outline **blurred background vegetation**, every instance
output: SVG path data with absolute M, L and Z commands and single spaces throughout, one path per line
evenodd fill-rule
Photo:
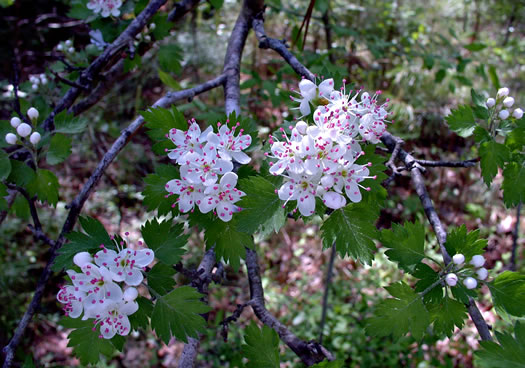
M 298 33 L 310 2 L 305 0 L 268 0 L 265 19 L 268 36 L 286 39 L 299 59 L 319 76 L 343 78 L 368 90 L 383 90 L 397 121 L 388 130 L 404 139 L 416 157 L 427 159 L 465 159 L 477 156 L 471 139 L 466 140 L 449 131 L 443 118 L 454 106 L 469 101 L 471 86 L 491 97 L 501 85 L 509 87 L 519 106 L 525 105 L 525 0 L 354 1 L 316 0 L 307 35 Z M 168 90 L 185 88 L 220 74 L 227 42 L 241 4 L 234 0 L 208 0 L 172 27 L 171 32 L 160 44 L 148 45 L 147 37 L 155 30 L 148 30 L 138 38 L 144 53 L 126 62 L 126 73 L 100 102 L 82 115 L 89 127 L 74 141 L 73 154 L 65 164 L 55 168 L 61 187 L 57 208 L 40 208 L 43 226 L 54 238 L 66 216 L 66 207 L 119 133 L 140 112 Z M 0 10 L 0 90 L 0 119 L 8 120 L 11 116 L 13 65 L 19 66 L 23 107 L 36 106 L 44 116 L 69 87 L 56 80 L 50 70 L 61 72 L 64 67 L 59 58 L 65 56 L 70 65 L 85 66 L 100 52 L 90 41 L 89 30 L 102 29 L 105 42 L 111 42 L 131 19 L 125 15 L 119 20 L 96 18 L 85 24 L 82 1 L 15 0 L 13 4 Z M 477 336 L 471 323 L 451 338 L 439 341 L 430 337 L 420 344 L 410 337 L 399 339 L 366 337 L 363 321 L 386 294 L 382 287 L 404 276 L 383 255 L 380 247 L 372 267 L 365 267 L 348 259 L 336 259 L 323 344 L 350 367 L 447 367 L 472 365 L 472 350 L 477 348 Z M 263 265 L 267 307 L 305 340 L 318 338 L 322 295 L 329 251 L 323 252 L 319 236 L 319 224 L 290 221 L 280 233 L 256 241 Z M 500 190 L 501 177 L 497 177 L 490 190 L 484 185 L 478 168 L 465 169 L 436 168 L 428 170 L 427 179 L 430 195 L 447 227 L 464 224 L 470 229 L 481 228 L 482 235 L 489 238 L 488 266 L 496 271 L 505 268 L 509 260 L 516 213 L 503 207 Z M 145 134 L 142 130 L 118 157 L 82 211 L 102 221 L 110 233 L 129 232 L 137 238 L 140 225 L 152 216 L 142 205 L 143 177 L 168 160 L 155 155 Z M 27 227 L 30 212 L 24 199 L 18 196 L 0 229 L 0 265 L 0 346 L 6 344 L 29 301 L 47 256 L 47 246 L 34 241 Z M 296 74 L 272 51 L 260 49 L 252 32 L 243 56 L 241 79 L 243 113 L 257 121 L 262 139 L 285 121 L 291 119 L 289 95 L 298 82 Z M 228 343 L 220 338 L 220 321 L 234 311 L 237 304 L 248 301 L 247 275 L 227 269 L 227 282 L 210 288 L 211 315 L 208 336 L 202 341 L 198 367 L 241 367 L 242 325 L 249 323 L 251 311 L 245 311 L 238 323 L 230 326 Z M 35 366 L 78 366 L 67 347 L 67 333 L 57 324 L 61 312 L 54 298 L 64 275 L 56 274 L 20 349 L 34 360 Z M 123 353 L 99 365 L 115 367 L 175 366 L 183 345 L 174 341 L 166 347 L 150 331 L 132 334 Z M 387 187 L 389 196 L 377 227 L 388 228 L 391 223 L 417 219 L 425 223 L 424 212 L 406 177 L 398 177 Z M 178 106 L 188 118 L 195 117 L 203 126 L 223 111 L 223 91 L 218 89 Z M 191 234 L 186 264 L 197 265 L 203 252 L 203 234 Z M 301 367 L 295 354 L 282 348 L 284 367 Z M 33 90 L 29 77 L 45 73 L 50 82 Z M 122 14 L 130 14 L 145 1 L 125 0 Z M 491 312 L 491 305 L 482 303 L 481 308 L 489 323 L 502 324 Z M 70 39 L 76 52 L 58 53 L 57 45 Z M 523 270 L 523 241 L 519 240 L 518 267 Z M 429 249 L 437 243 L 429 227 L 428 236 Z M 254 154 L 256 166 L 263 155 Z M 174 4 L 169 0 L 165 12 Z

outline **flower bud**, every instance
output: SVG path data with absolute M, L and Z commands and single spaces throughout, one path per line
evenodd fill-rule
M 500 119 L 504 120 L 508 118 L 510 114 L 509 113 L 507 110 L 501 110 L 498 115 Z
M 473 289 L 477 287 L 477 282 L 474 278 L 470 277 L 468 277 L 463 280 L 463 283 L 467 289 Z
M 302 120 L 298 122 L 297 121 L 296 128 L 300 134 L 304 135 L 305 134 L 308 127 L 308 124 Z
M 517 119 L 521 119 L 523 117 L 524 113 L 522 109 L 520 108 L 518 108 L 514 110 L 512 116 Z
M 39 113 L 37 109 L 33 107 L 32 107 L 28 109 L 27 114 L 28 116 L 32 121 L 38 119 L 39 115 Z
M 506 87 L 502 88 L 500 88 L 497 93 L 497 98 L 505 97 L 508 96 L 509 92 L 509 89 Z
M 67 49 L 68 53 L 72 53 L 71 54 L 75 52 L 75 49 L 72 47 L 71 47 Z
M 144 41 L 146 42 L 150 42 L 151 40 L 151 36 L 147 35 L 145 36 L 144 37 Z
M 22 122 L 20 118 L 16 117 L 12 117 L 14 118 L 11 118 L 10 123 L 12 127 L 16 129 L 21 123 Z
M 457 265 L 460 265 L 464 263 L 465 259 L 465 256 L 462 254 L 457 254 L 452 257 L 453 262 Z
M 32 130 L 31 126 L 26 123 L 21 123 L 16 129 L 19 136 L 24 137 L 26 137 L 30 135 Z
M 38 88 L 38 84 L 33 84 L 32 87 L 33 90 L 37 90 Z
M 507 107 L 511 107 L 514 103 L 514 98 L 509 96 L 510 97 L 506 97 L 503 101 L 504 106 Z
M 30 137 L 29 139 L 30 141 L 33 145 L 37 145 L 40 141 L 41 140 L 41 136 L 39 132 L 33 132 Z
M 487 278 L 488 274 L 488 272 L 486 268 L 480 268 L 480 269 L 476 271 L 477 275 L 480 280 L 485 280 Z
M 494 98 L 488 98 L 486 102 L 486 106 L 489 108 L 493 107 L 494 106 L 496 102 Z
M 126 289 L 123 294 L 123 299 L 128 302 L 134 301 L 138 296 L 138 292 L 136 288 L 132 287 L 130 287 Z
M 89 263 L 92 263 L 93 259 L 93 257 L 87 252 L 79 252 L 74 256 L 73 261 L 76 265 L 82 268 L 84 266 Z
M 70 40 L 66 40 L 65 43 L 65 45 L 69 47 L 70 46 L 72 45 L 72 41 Z
M 16 144 L 17 140 L 17 136 L 15 134 L 11 133 L 7 133 L 5 137 L 6 142 L 11 145 L 12 145 Z
M 484 265 L 485 261 L 484 257 L 481 255 L 474 255 L 471 260 L 470 263 L 472 265 L 477 268 L 481 267 Z
M 41 82 L 41 84 L 45 85 L 49 82 L 48 81 L 46 77 L 42 77 Z
M 62 44 L 58 44 L 57 47 L 57 51 L 63 51 L 63 45 Z
M 346 199 L 340 194 L 336 193 L 332 191 L 328 191 L 330 192 L 325 193 L 323 197 L 323 201 L 324 203 L 328 208 L 337 209 L 344 207 L 346 204 Z
M 453 273 L 448 273 L 445 278 L 445 282 L 450 286 L 455 286 L 457 283 L 458 279 L 457 275 Z
M 149 27 L 150 30 L 154 30 L 156 28 L 156 24 L 155 23 L 151 23 L 149 26 Z

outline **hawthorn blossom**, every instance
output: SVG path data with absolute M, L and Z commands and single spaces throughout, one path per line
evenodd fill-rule
M 233 204 L 238 201 L 246 194 L 236 188 L 238 177 L 235 173 L 229 172 L 222 177 L 219 183 L 208 187 L 204 192 L 205 196 L 199 203 L 199 210 L 203 213 L 207 213 L 213 210 L 216 210 L 219 217 L 222 221 L 227 222 L 231 220 L 234 212 L 238 211 L 238 207 Z
M 315 205 L 316 185 L 313 183 L 317 182 L 316 177 L 310 177 L 306 175 L 293 175 L 291 174 L 288 180 L 283 183 L 277 193 L 280 199 L 285 201 L 284 208 L 288 201 L 293 200 L 297 201 L 297 208 L 303 216 L 311 216 L 315 211 Z
M 80 273 L 73 270 L 68 270 L 67 273 L 72 281 L 74 286 L 78 288 L 79 290 L 87 293 L 90 298 L 90 302 L 102 300 L 107 298 L 119 300 L 118 299 L 122 298 L 122 291 L 120 287 L 113 282 L 113 273 L 107 268 L 103 266 L 99 267 L 96 265 L 91 263 L 87 263 L 81 268 L 82 272 Z
M 100 336 L 106 339 L 110 339 L 117 334 L 124 336 L 129 334 L 131 327 L 128 316 L 134 313 L 138 310 L 138 303 L 134 301 L 128 302 L 123 300 L 116 301 L 112 300 L 106 301 L 104 307 L 99 309 L 95 317 L 95 326 L 100 326 Z
M 166 189 L 169 193 L 166 197 L 175 194 L 179 195 L 177 202 L 179 207 L 179 211 L 183 213 L 193 210 L 196 204 L 198 205 L 202 199 L 204 195 L 204 191 L 205 187 L 201 184 L 194 184 L 189 182 L 185 179 L 174 179 L 169 181 L 166 185 Z
M 61 287 L 57 295 L 57 299 L 60 303 L 65 304 L 63 308 L 66 316 L 73 318 L 79 317 L 82 313 L 84 308 L 83 303 L 87 296 L 87 292 L 83 291 L 82 292 L 78 286 L 69 285 Z
M 299 84 L 299 88 L 300 94 L 302 98 L 298 98 L 291 96 L 292 100 L 300 103 L 299 110 L 303 116 L 308 115 L 311 113 L 310 103 L 317 97 L 328 99 L 331 94 L 333 90 L 333 79 L 328 79 L 321 82 L 318 87 L 314 82 L 307 79 L 302 79 Z
M 216 183 L 219 175 L 223 175 L 233 170 L 233 165 L 231 161 L 219 158 L 217 158 L 217 151 L 215 146 L 210 141 L 203 149 L 203 153 L 199 154 L 196 152 L 190 153 L 186 156 L 186 160 L 180 171 L 182 179 L 194 184 L 201 184 L 207 187 Z
M 227 124 L 222 125 L 218 122 L 219 131 L 217 134 L 212 132 L 209 133 L 207 137 L 208 142 L 214 144 L 217 149 L 218 155 L 223 159 L 231 161 L 233 159 L 241 164 L 246 164 L 250 162 L 251 158 L 242 151 L 250 146 L 252 141 L 251 136 L 243 134 L 244 130 L 240 129 L 238 136 L 234 136 L 235 130 L 241 123 L 237 123 L 232 129 L 228 128 Z
M 87 8 L 91 10 L 96 14 L 100 13 L 102 17 L 106 17 L 113 16 L 118 17 L 120 14 L 120 8 L 122 5 L 122 0 L 89 0 L 87 4 Z
M 171 159 L 176 160 L 178 164 L 184 164 L 187 159 L 185 158 L 188 154 L 196 152 L 202 154 L 203 145 L 207 140 L 208 134 L 212 131 L 212 127 L 209 127 L 202 133 L 199 126 L 193 119 L 188 131 L 183 131 L 175 128 L 170 130 L 168 137 L 177 147 L 167 151 L 169 152 L 168 157 Z

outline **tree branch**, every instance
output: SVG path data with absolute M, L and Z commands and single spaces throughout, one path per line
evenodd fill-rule
M 518 244 L 519 235 L 520 217 L 522 202 L 520 202 L 517 207 L 516 212 L 516 221 L 515 228 L 513 234 L 513 240 L 511 258 L 509 266 L 509 270 L 514 271 L 516 271 L 516 264 L 517 264 L 516 260 L 516 256 Z
M 246 248 L 246 265 L 248 274 L 250 289 L 250 299 L 249 303 L 258 319 L 266 325 L 274 329 L 278 334 L 281 340 L 289 346 L 292 351 L 308 366 L 318 363 L 326 359 L 330 360 L 334 360 L 334 356 L 325 348 L 320 344 L 314 341 L 306 342 L 300 339 L 295 335 L 265 308 L 264 293 L 260 274 L 257 254 L 253 249 Z
M 322 344 L 323 339 L 323 335 L 326 318 L 328 307 L 328 299 L 331 283 L 334 263 L 336 255 L 336 246 L 335 241 L 331 249 L 329 262 L 328 267 L 326 273 L 326 277 L 325 281 L 322 308 L 322 312 L 319 330 L 320 330 L 319 343 Z
M 479 161 L 479 158 L 474 159 L 472 159 L 461 161 L 453 161 L 441 160 L 439 161 L 421 160 L 418 159 L 414 161 L 416 162 L 422 166 L 431 167 L 471 167 L 476 166 Z

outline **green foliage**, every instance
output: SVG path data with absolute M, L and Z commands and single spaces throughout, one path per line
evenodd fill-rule
M 497 276 L 493 281 L 488 284 L 492 295 L 493 302 L 495 307 L 505 310 L 509 314 L 518 317 L 525 316 L 525 275 L 516 272 L 506 271 Z
M 325 360 L 325 361 L 319 363 L 312 366 L 312 368 L 343 368 L 344 366 L 344 362 L 343 360 L 339 360 L 329 361 Z
M 425 305 L 427 302 L 434 303 L 441 303 L 443 296 L 443 288 L 440 283 L 436 284 L 440 277 L 439 273 L 433 270 L 431 267 L 424 263 L 419 263 L 415 268 L 414 272 L 411 272 L 413 276 L 419 279 L 415 286 L 415 290 L 418 292 L 422 292 L 425 291 L 424 299 Z M 433 288 L 429 289 L 433 284 L 434 286 Z
M 8 178 L 8 177 L 11 172 L 11 163 L 6 152 L 5 151 L 0 149 L 0 180 L 4 180 Z
M 387 169 L 384 165 L 385 161 L 385 157 L 375 153 L 376 145 L 368 144 L 362 151 L 366 153 L 356 160 L 356 164 L 365 164 L 369 163 L 373 164 L 369 168 L 369 176 L 376 176 L 376 179 L 366 179 L 360 183 L 365 187 L 370 187 L 371 191 L 363 191 L 362 194 L 363 198 L 361 203 L 367 203 L 372 208 L 378 211 L 382 208 L 387 195 L 387 191 L 381 184 L 388 176 L 383 172 Z
M 465 261 L 468 262 L 475 255 L 484 254 L 484 249 L 487 245 L 487 239 L 479 239 L 480 231 L 479 229 L 469 232 L 467 232 L 466 225 L 461 226 L 450 230 L 446 240 L 445 247 L 450 256 L 454 256 L 456 254 L 463 254 L 465 257 Z
M 0 211 L 3 211 L 8 209 L 7 202 L 5 198 L 8 195 L 7 186 L 5 186 L 1 181 L 0 183 Z
M 174 44 L 165 44 L 160 47 L 158 53 L 158 59 L 159 65 L 162 70 L 166 72 L 172 72 L 178 74 L 181 70 L 181 62 L 183 58 L 182 49 L 178 46 Z
M 156 292 L 161 295 L 167 294 L 175 287 L 175 283 L 174 276 L 176 272 L 173 268 L 165 264 L 161 263 L 157 263 L 147 274 L 148 286 L 152 288 Z
M 239 230 L 246 233 L 251 234 L 260 229 L 263 234 L 277 233 L 286 221 L 286 215 L 281 201 L 275 192 L 277 187 L 263 177 L 259 176 L 252 176 L 239 181 L 239 188 L 247 194 L 236 204 L 244 209 L 236 216 L 239 223 Z
M 440 336 L 445 335 L 450 337 L 454 331 L 455 326 L 461 329 L 463 327 L 465 319 L 468 317 L 466 308 L 464 304 L 446 296 L 441 299 L 440 303 L 430 304 L 429 307 L 430 318 L 433 324 L 434 332 L 435 333 Z
M 80 217 L 79 221 L 85 233 L 77 232 L 72 232 L 66 235 L 69 242 L 61 247 L 58 252 L 58 255 L 53 265 L 52 269 L 57 272 L 61 270 L 73 267 L 73 258 L 76 253 L 84 251 L 88 252 L 93 251 L 103 245 L 109 249 L 115 249 L 114 244 L 104 227 L 98 220 L 88 217 Z
M 204 296 L 191 287 L 187 286 L 182 286 L 172 291 L 168 294 L 157 299 L 153 311 L 151 318 L 151 325 L 159 337 L 167 344 L 172 335 L 180 341 L 187 342 L 188 337 L 198 338 L 198 333 L 205 333 L 205 319 L 199 315 L 209 312 L 211 308 L 199 300 Z
M 187 242 L 189 235 L 183 235 L 183 225 L 179 224 L 173 225 L 171 220 L 167 220 L 160 222 L 154 218 L 144 224 L 141 228 L 142 235 L 147 246 L 155 251 L 155 257 L 160 261 L 168 265 L 172 265 L 180 261 L 181 257 L 185 252 L 184 246 Z
M 414 223 L 407 222 L 402 226 L 394 223 L 391 230 L 382 230 L 380 239 L 384 246 L 390 249 L 385 252 L 391 261 L 399 262 L 399 267 L 408 272 L 413 272 L 416 265 L 418 265 L 425 257 L 424 249 L 425 237 L 425 230 L 423 225 L 419 223 Z
M 504 144 L 498 143 L 493 140 L 486 142 L 482 143 L 480 147 L 479 152 L 481 159 L 481 164 L 482 175 L 486 184 L 490 186 L 492 179 L 496 176 L 498 167 L 503 168 L 505 162 L 509 160 L 510 156 L 509 149 Z
M 452 113 L 445 118 L 451 130 L 455 131 L 459 135 L 463 137 L 471 136 L 476 126 L 474 115 L 472 109 L 467 105 L 462 105 L 450 112 Z
M 168 181 L 179 178 L 179 173 L 177 167 L 173 165 L 160 165 L 156 167 L 156 173 L 147 175 L 144 179 L 145 184 L 145 188 L 142 193 L 144 197 L 143 203 L 149 211 L 157 210 L 159 215 L 166 215 L 177 210 L 172 205 L 176 203 L 176 196 L 171 196 L 166 199 L 167 192 L 165 187 Z
M 135 300 L 138 303 L 139 307 L 137 311 L 128 317 L 130 321 L 131 326 L 131 330 L 137 330 L 140 328 L 145 329 L 149 327 L 149 319 L 152 313 L 154 305 L 152 301 L 144 297 L 140 296 Z
M 509 207 L 516 206 L 520 203 L 525 202 L 525 167 L 524 163 L 514 162 L 509 162 L 506 166 L 503 172 L 503 177 L 504 177 L 502 186 L 503 192 L 503 200 L 506 206 Z
M 30 195 L 36 195 L 41 202 L 48 202 L 51 206 L 56 206 L 58 199 L 58 193 L 59 185 L 57 177 L 51 171 L 43 169 L 38 169 L 34 178 L 27 185 L 27 189 Z
M 55 134 L 51 139 L 49 149 L 46 155 L 46 160 L 49 165 L 55 165 L 60 163 L 67 159 L 71 153 L 72 143 L 72 139 L 62 134 Z
M 7 181 L 15 184 L 19 186 L 24 187 L 29 183 L 33 181 L 36 175 L 35 171 L 23 162 L 16 160 L 10 160 L 11 170 L 9 175 Z
M 87 124 L 87 120 L 79 117 L 74 117 L 73 114 L 68 114 L 66 109 L 55 116 L 54 119 L 55 132 L 58 133 L 73 134 L 82 133 L 86 128 Z
M 350 204 L 345 207 L 335 211 L 326 219 L 321 227 L 324 248 L 330 248 L 335 241 L 337 252 L 343 257 L 349 255 L 362 262 L 367 264 L 371 264 L 376 247 L 373 239 L 377 238 L 377 231 L 375 226 L 375 222 L 378 214 L 367 205 L 362 203 Z
M 271 328 L 265 325 L 260 329 L 252 320 L 251 324 L 246 327 L 244 338 L 246 343 L 242 347 L 243 356 L 248 359 L 247 368 L 280 368 L 279 345 L 279 338 L 277 333 Z
M 475 352 L 475 362 L 477 367 L 484 368 L 525 368 L 525 323 L 517 321 L 514 330 L 514 338 L 511 333 L 502 333 L 496 332 L 497 339 L 499 344 L 493 341 L 480 341 L 481 348 Z
M 393 334 L 394 338 L 398 338 L 410 332 L 416 340 L 420 340 L 423 336 L 424 332 L 430 323 L 430 319 L 429 314 L 423 304 L 421 296 L 413 291 L 412 288 L 403 282 L 399 282 L 386 287 L 387 291 L 394 297 L 382 301 L 376 309 L 374 316 L 368 319 L 366 329 L 369 334 L 381 336 L 385 336 Z
M 156 108 L 151 108 L 146 111 L 140 112 L 146 122 L 146 126 L 149 130 L 147 133 L 150 138 L 155 141 L 162 141 L 166 140 L 166 136 L 172 128 L 183 130 L 188 130 L 188 125 L 183 114 L 174 107 L 167 109 L 160 107 L 154 107 Z M 164 152 L 160 153 L 164 155 Z

